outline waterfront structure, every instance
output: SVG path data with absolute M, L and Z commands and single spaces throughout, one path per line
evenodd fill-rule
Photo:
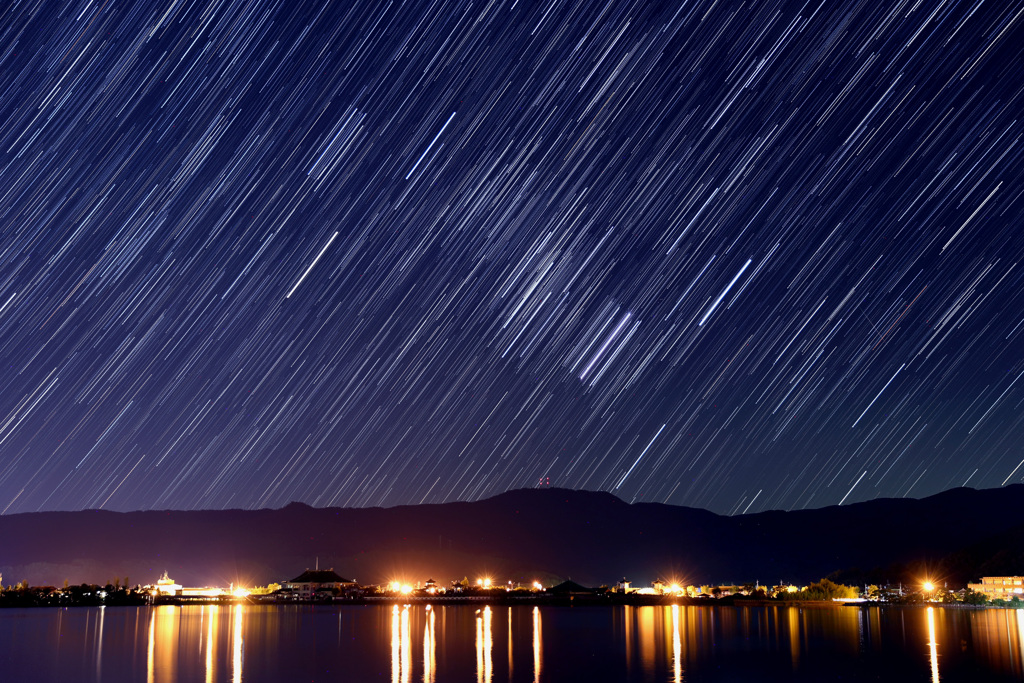
M 324 570 L 316 569 L 312 570 L 309 569 L 290 581 L 284 582 L 282 592 L 287 594 L 293 599 L 301 601 L 307 601 L 319 599 L 327 599 L 340 592 L 357 587 L 356 581 L 343 578 L 332 569 Z
M 1000 576 L 998 577 L 982 577 L 981 583 L 969 583 L 968 587 L 976 592 L 985 594 L 988 599 L 1010 599 L 1014 597 L 1024 599 L 1024 577 L 1018 576 Z
M 183 586 L 170 579 L 166 570 L 157 582 L 155 586 L 149 587 L 151 594 L 155 597 L 174 597 L 178 595 L 183 588 Z
M 583 586 L 571 580 L 567 580 L 559 584 L 548 589 L 547 593 L 554 596 L 585 596 L 594 595 L 595 591 L 589 588 Z
M 238 594 L 215 587 L 186 587 L 176 582 L 168 576 L 168 572 L 166 570 L 155 585 L 143 587 L 148 591 L 152 598 L 169 598 L 199 600 L 211 600 Z

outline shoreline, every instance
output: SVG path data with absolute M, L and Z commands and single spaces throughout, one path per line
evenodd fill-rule
M 162 598 L 146 602 L 105 604 L 88 603 L 56 605 L 10 605 L 5 607 L 41 608 L 94 607 L 106 606 L 113 607 L 212 605 L 286 606 L 317 606 L 432 605 L 544 606 L 661 607 L 677 606 L 686 607 L 784 607 L 824 609 L 862 608 L 910 608 L 915 609 L 931 607 L 960 610 L 1018 609 L 1009 605 L 974 605 L 959 603 L 921 603 L 913 604 L 869 601 L 861 602 L 846 602 L 803 600 L 781 601 L 737 598 L 699 599 L 675 596 L 587 596 L 583 595 L 563 596 L 368 596 L 310 601 L 259 600 L 251 597 L 243 598 L 228 597 L 221 599 Z

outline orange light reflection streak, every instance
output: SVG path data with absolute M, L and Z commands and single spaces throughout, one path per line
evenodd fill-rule
M 424 654 L 423 656 L 424 666 L 423 683 L 435 683 L 436 673 L 435 669 L 436 661 L 435 618 L 435 614 L 431 606 L 427 604 L 427 619 L 424 631 Z
M 939 676 L 938 659 L 935 626 L 935 613 L 933 607 L 927 607 L 927 616 L 930 656 L 932 683 L 939 683 Z
M 541 617 L 539 607 L 534 606 L 533 611 L 533 646 L 534 668 L 534 683 L 539 683 L 541 677 L 542 663 L 542 630 Z
M 477 683 L 490 683 L 493 677 L 492 658 L 492 614 L 490 606 L 486 606 L 483 610 L 478 610 L 476 620 Z
M 234 613 L 234 620 L 232 638 L 232 679 L 233 683 L 241 683 L 242 679 L 243 659 L 243 640 L 242 636 L 243 618 L 242 606 L 237 604 L 233 607 Z

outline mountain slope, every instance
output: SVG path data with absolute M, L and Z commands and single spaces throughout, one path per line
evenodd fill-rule
M 642 584 L 664 575 L 695 583 L 735 581 L 810 581 L 839 569 L 880 567 L 911 562 L 933 562 L 959 551 L 967 564 L 961 571 L 1006 565 L 1006 559 L 1024 555 L 1005 543 L 1024 543 L 1024 484 L 989 490 L 955 489 L 921 500 L 876 500 L 847 506 L 788 512 L 776 511 L 728 517 L 697 509 L 650 503 L 628 504 L 608 493 L 554 489 L 518 489 L 481 501 L 384 508 L 313 508 L 296 502 L 278 510 L 174 511 L 115 512 L 97 511 L 32 513 L 0 516 L 0 571 L 6 584 L 26 579 L 33 585 L 108 581 L 127 575 L 134 584 L 154 581 L 165 569 L 178 581 L 188 584 L 265 583 L 290 579 L 316 563 L 367 584 L 399 577 L 415 581 L 432 577 L 442 582 L 487 574 L 498 580 L 569 577 L 586 584 L 612 583 L 624 575 Z

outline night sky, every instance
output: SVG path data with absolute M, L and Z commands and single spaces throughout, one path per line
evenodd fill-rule
M 90 2 L 14 2 L 0 23 L 0 513 L 99 507 L 112 510 L 391 505 L 470 500 L 536 484 L 610 491 L 627 501 L 656 501 L 735 513 L 825 506 L 882 497 L 920 497 L 956 486 L 993 487 L 1024 481 L 1024 140 L 1024 1 L 575 2 L 329 2 L 184 0 Z

